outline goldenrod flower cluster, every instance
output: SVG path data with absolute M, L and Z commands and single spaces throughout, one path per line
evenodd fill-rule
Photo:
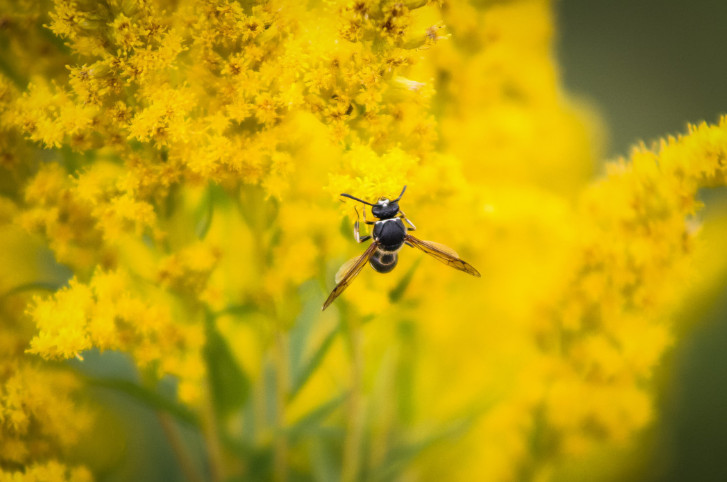
M 0 1 L 0 260 L 0 480 L 91 481 L 95 464 L 74 450 L 82 439 L 102 436 L 84 367 L 84 353 L 111 350 L 125 354 L 139 372 L 136 400 L 159 412 L 181 466 L 190 480 L 389 480 L 547 480 L 570 473 L 572 461 L 602 462 L 654 420 L 654 374 L 665 352 L 678 340 L 677 315 L 700 282 L 701 252 L 698 189 L 726 184 L 727 124 L 691 126 L 687 134 L 635 149 L 629 158 L 610 163 L 604 176 L 593 176 L 601 142 L 597 116 L 563 92 L 553 54 L 552 6 L 548 0 L 485 2 L 408 0 L 232 1 L 194 0 L 58 0 L 50 2 Z M 396 195 L 409 186 L 400 204 L 421 237 L 449 244 L 484 274 L 473 280 L 405 246 L 395 272 L 384 276 L 367 269 L 327 312 L 319 311 L 341 263 L 364 250 L 351 239 L 355 205 L 338 197 L 342 191 L 367 200 Z M 196 467 L 172 425 L 184 421 L 205 441 L 204 467 Z M 157 388 L 163 379 L 176 382 L 175 396 L 167 399 Z M 724 254 L 710 253 L 710 266 L 725 266 Z

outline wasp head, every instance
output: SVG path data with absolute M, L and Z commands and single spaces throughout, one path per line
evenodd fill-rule
M 392 200 L 383 197 L 378 200 L 376 204 L 372 204 L 349 194 L 343 193 L 340 195 L 362 203 L 371 206 L 371 211 L 373 215 L 380 219 L 389 219 L 395 217 L 399 212 L 399 208 L 398 201 L 401 199 L 406 189 L 405 185 L 401 193 L 396 199 Z
M 373 215 L 380 219 L 387 219 L 392 218 L 398 214 L 399 210 L 399 206 L 397 200 L 391 201 L 386 198 L 380 198 L 377 203 L 378 204 L 372 206 L 371 211 Z

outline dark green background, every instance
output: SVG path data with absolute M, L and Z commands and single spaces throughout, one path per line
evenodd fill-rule
M 716 121 L 719 115 L 727 112 L 727 70 L 725 63 L 727 56 L 727 0 L 563 0 L 556 3 L 559 38 L 558 53 L 566 86 L 570 91 L 587 96 L 596 102 L 609 128 L 611 139 L 608 155 L 627 154 L 630 145 L 640 140 L 649 141 L 670 133 L 684 132 L 687 122 Z
M 727 0 L 563 0 L 556 3 L 559 36 L 558 55 L 566 88 L 571 92 L 585 97 L 595 104 L 604 118 L 610 135 L 605 156 L 628 155 L 630 146 L 641 140 L 649 142 L 665 135 L 685 132 L 687 122 L 716 122 L 721 114 L 727 113 Z M 727 481 L 727 295 L 724 282 L 718 291 L 705 295 L 702 320 L 663 361 L 661 396 L 658 405 L 661 420 L 643 436 L 641 453 L 624 479 L 643 481 Z M 701 195 L 709 203 L 724 200 L 724 192 L 706 192 Z

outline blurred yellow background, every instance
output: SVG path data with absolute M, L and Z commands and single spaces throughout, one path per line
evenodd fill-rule
M 722 361 L 722 331 L 727 205 L 722 187 L 727 183 L 727 118 L 720 116 L 727 95 L 720 85 L 722 3 L 494 1 L 271 1 L 139 0 L 0 2 L 0 170 L 0 258 L 0 349 L 0 476 L 16 480 L 267 480 L 465 480 L 717 480 L 721 474 L 719 409 L 702 407 L 725 399 L 714 374 Z M 368 267 L 326 312 L 319 311 L 341 263 L 365 249 L 351 238 L 355 203 L 338 195 L 343 192 L 368 200 L 397 194 L 408 185 L 400 206 L 418 227 L 415 235 L 451 246 L 484 275 L 473 279 L 405 246 L 395 272 L 380 276 Z

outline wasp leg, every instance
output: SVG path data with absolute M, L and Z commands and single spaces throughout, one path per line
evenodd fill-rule
M 366 209 L 364 206 L 363 211 L 363 213 L 364 223 L 368 225 L 374 225 L 375 223 L 375 221 L 368 221 L 366 218 Z
M 400 218 L 404 220 L 410 227 L 407 227 L 407 231 L 414 231 L 416 230 L 416 226 L 408 219 L 403 211 L 399 210 L 400 216 Z
M 354 234 L 355 240 L 359 243 L 365 242 L 371 238 L 371 235 L 367 235 L 362 237 L 360 236 L 359 227 L 359 217 L 357 209 L 355 208 L 357 215 L 357 219 L 354 225 Z
M 405 241 L 405 244 L 410 247 L 414 247 L 412 244 L 407 241 Z

